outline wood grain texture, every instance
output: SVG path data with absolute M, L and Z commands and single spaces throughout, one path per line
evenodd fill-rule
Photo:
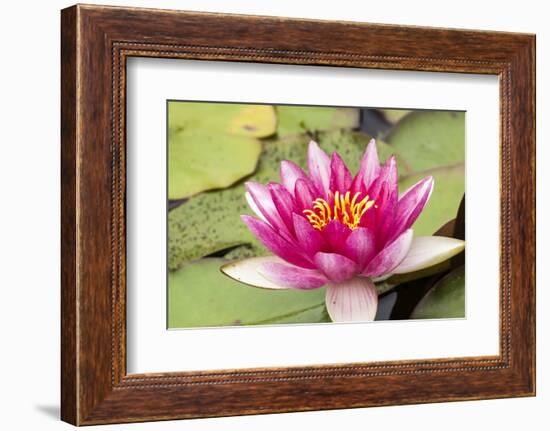
M 230 15 L 78 5 L 62 10 L 62 419 L 75 425 L 372 406 L 535 395 L 535 153 L 534 130 L 535 40 L 534 35 Z M 492 74 L 500 76 L 501 134 L 501 206 L 500 355 L 495 357 L 442 358 L 430 360 L 257 369 L 127 375 L 125 341 L 125 250 L 126 58 L 136 56 L 213 60 Z
M 62 142 L 61 153 L 61 249 L 62 260 L 61 273 L 62 288 L 61 293 L 62 334 L 61 341 L 61 416 L 66 420 L 72 423 L 77 422 L 77 386 L 76 377 L 78 373 L 77 356 L 77 335 L 76 324 L 77 320 L 76 279 L 76 163 L 76 64 L 77 60 L 76 43 L 76 8 L 71 8 L 62 15 L 61 38 L 61 138 Z

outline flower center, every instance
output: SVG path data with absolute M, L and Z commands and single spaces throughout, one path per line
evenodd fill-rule
M 338 220 L 347 226 L 351 229 L 356 229 L 359 225 L 361 218 L 366 212 L 370 208 L 375 204 L 375 200 L 370 200 L 368 195 L 359 201 L 360 192 L 357 192 L 350 200 L 351 194 L 349 190 L 344 195 L 336 191 L 335 193 L 329 192 L 329 200 L 333 195 L 333 203 L 332 207 L 325 199 L 321 198 L 315 199 L 312 204 L 312 209 L 302 210 L 306 217 L 315 229 L 322 230 L 331 220 Z

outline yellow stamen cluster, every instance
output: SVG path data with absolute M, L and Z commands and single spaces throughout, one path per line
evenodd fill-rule
M 352 229 L 358 228 L 361 218 L 365 212 L 375 204 L 374 200 L 370 200 L 368 195 L 358 202 L 357 201 L 360 195 L 358 191 L 351 199 L 351 194 L 349 191 L 344 194 L 340 194 L 338 190 L 334 194 L 334 203 L 332 208 L 326 200 L 322 198 L 318 198 L 313 201 L 312 209 L 307 209 L 303 211 L 309 221 L 316 230 L 321 230 L 332 220 L 338 220 Z

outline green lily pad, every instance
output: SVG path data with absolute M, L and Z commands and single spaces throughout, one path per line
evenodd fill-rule
M 182 199 L 193 195 L 205 190 L 228 187 L 240 179 L 252 173 L 255 169 L 261 150 L 261 144 L 257 139 L 244 136 L 214 133 L 186 128 L 170 134 L 168 156 L 168 193 L 169 199 Z
M 270 105 L 259 105 L 224 103 L 169 101 L 168 106 L 168 124 L 171 132 L 188 129 L 207 131 L 213 134 L 229 134 L 252 137 L 266 137 L 275 133 L 277 121 L 274 108 Z
M 461 266 L 452 271 L 435 284 L 418 304 L 412 313 L 411 318 L 416 319 L 451 318 L 461 318 L 465 317 L 465 267 Z
M 277 133 L 280 137 L 291 134 L 300 134 L 309 131 L 323 131 L 339 129 L 353 129 L 359 127 L 360 115 L 359 109 L 352 108 L 319 107 L 307 106 L 276 106 L 277 117 L 278 119 Z
M 274 318 L 266 319 L 255 323 L 256 325 L 261 324 L 284 324 L 327 323 L 332 322 L 327 310 L 324 302 L 309 308 L 303 309 L 296 312 L 290 312 L 285 315 L 278 316 Z
M 246 202 L 244 185 L 242 181 L 230 188 L 206 192 L 192 197 L 186 202 L 169 212 L 169 232 L 168 236 L 169 246 L 169 268 L 173 270 L 179 268 L 186 262 L 229 249 L 234 248 L 227 257 L 234 259 L 268 254 L 267 250 L 256 239 L 240 219 L 241 214 L 252 214 Z M 307 135 L 294 135 L 283 139 L 272 139 L 264 142 L 263 149 L 255 173 L 247 179 L 265 184 L 270 181 L 279 181 L 279 167 L 281 160 L 291 160 L 305 168 L 306 162 L 307 146 L 310 139 Z M 334 131 L 319 134 L 318 139 L 321 147 L 328 152 L 338 151 L 353 172 L 357 171 L 362 154 L 371 137 L 358 132 Z M 387 158 L 393 150 L 390 146 L 380 142 L 378 148 L 381 159 Z
M 386 142 L 395 148 L 407 161 L 413 171 L 422 171 L 442 166 L 464 163 L 465 153 L 465 112 L 427 111 L 414 111 L 397 123 L 385 138 Z
M 252 105 L 170 101 L 168 105 L 169 142 L 168 159 L 168 195 L 171 200 L 183 199 L 206 190 L 227 187 L 254 171 L 261 149 L 261 142 L 254 138 L 270 136 L 276 131 L 276 118 L 274 108 L 270 105 Z
M 400 180 L 400 192 L 405 190 L 426 176 L 431 175 L 434 177 L 434 188 L 431 197 L 423 211 L 413 226 L 415 235 L 431 235 L 447 222 L 455 217 L 465 189 L 464 168 L 463 164 L 451 167 L 435 169 L 426 171 L 421 174 L 410 175 Z
M 229 133 L 257 137 L 264 137 L 272 135 L 276 129 L 276 116 L 272 106 L 256 105 L 250 105 L 242 108 L 234 118 L 232 119 L 228 129 Z
M 168 324 L 169 328 L 178 328 L 247 325 L 291 323 L 315 323 L 328 321 L 324 304 L 325 288 L 306 291 L 292 290 L 271 290 L 254 288 L 235 281 L 222 274 L 218 268 L 227 260 L 216 258 L 206 258 L 189 264 L 177 271 L 169 273 Z

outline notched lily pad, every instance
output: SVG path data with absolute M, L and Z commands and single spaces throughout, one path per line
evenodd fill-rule
M 290 290 L 279 290 L 275 291 L 255 288 L 239 283 L 225 276 L 219 271 L 219 267 L 227 261 L 223 259 L 207 258 L 189 264 L 177 271 L 169 273 L 168 324 L 169 328 L 176 328 L 249 325 L 261 324 L 300 323 L 314 323 L 327 321 L 324 304 L 325 288 L 308 291 Z

